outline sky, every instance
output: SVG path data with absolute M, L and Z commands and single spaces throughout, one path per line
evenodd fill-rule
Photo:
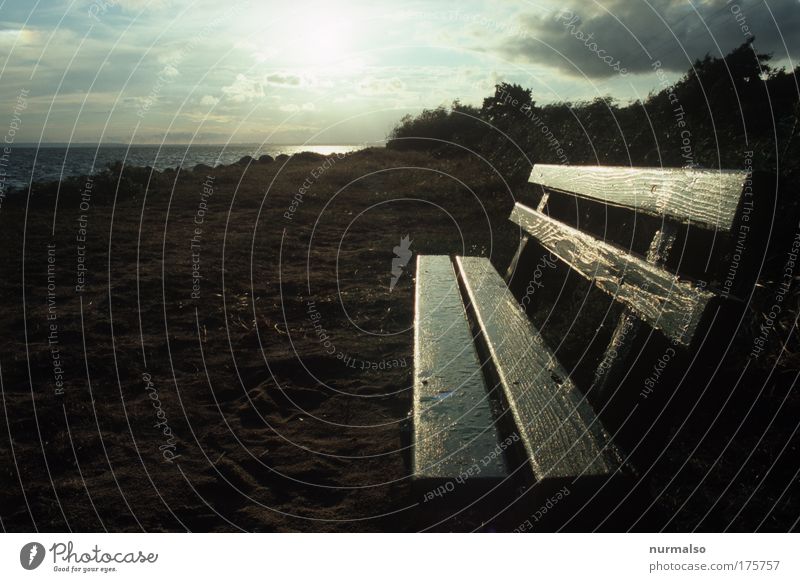
M 683 75 L 697 57 L 722 55 L 754 36 L 756 50 L 773 54 L 773 63 L 793 69 L 800 54 L 800 2 L 796 0 L 547 0 L 542 2 L 491 0 L 432 1 L 396 0 L 280 0 L 0 0 L 0 105 L 0 121 L 16 119 L 15 142 L 158 143 L 267 143 L 366 144 L 380 142 L 403 115 L 450 103 L 455 99 L 478 106 L 500 80 L 531 87 L 536 103 L 587 100 L 609 95 L 623 102 L 643 98 Z

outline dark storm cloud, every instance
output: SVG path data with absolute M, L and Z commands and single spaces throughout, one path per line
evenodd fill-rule
M 667 71 L 684 72 L 696 58 L 724 54 L 754 36 L 757 52 L 773 53 L 775 61 L 800 56 L 800 4 L 795 0 L 713 0 L 691 3 L 681 0 L 612 0 L 600 3 L 567 1 L 561 10 L 545 15 L 523 14 L 521 18 L 521 32 L 503 42 L 499 48 L 505 56 L 534 63 L 553 65 L 572 75 L 599 78 L 611 76 L 625 71 L 633 73 L 651 70 L 655 60 Z

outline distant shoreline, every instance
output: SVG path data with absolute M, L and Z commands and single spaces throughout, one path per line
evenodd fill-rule
M 10 147 L 8 155 L 10 159 L 0 184 L 0 191 L 9 192 L 27 188 L 30 183 L 61 181 L 66 178 L 95 175 L 103 171 L 107 166 L 122 163 L 127 166 L 149 168 L 161 171 L 179 168 L 190 169 L 198 165 L 213 167 L 240 163 L 247 157 L 258 158 L 266 155 L 274 158 L 280 155 L 292 156 L 304 152 L 308 152 L 325 156 L 351 152 L 375 146 L 363 143 L 351 144 L 272 144 L 266 145 L 255 143 L 221 144 L 159 144 L 155 145 L 137 144 L 79 144 L 59 145 L 54 142 L 40 146 L 18 143 Z
M 102 143 L 86 142 L 44 142 L 40 144 L 35 142 L 20 142 L 8 145 L 12 148 L 67 148 L 130 147 L 231 147 L 257 146 L 261 148 L 294 147 L 307 147 L 311 148 L 344 146 L 349 147 L 361 146 L 362 148 L 369 147 L 381 147 L 386 144 L 386 140 L 371 142 L 348 142 L 326 143 L 297 143 L 293 142 L 262 144 L 258 142 L 232 142 L 228 143 L 222 142 L 203 143 L 197 142 L 143 143 L 128 144 L 124 142 L 106 142 Z

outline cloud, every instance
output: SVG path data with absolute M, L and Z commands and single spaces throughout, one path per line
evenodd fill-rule
M 88 0 L 86 3 L 86 14 L 94 20 L 98 21 L 107 15 L 120 12 L 131 13 L 136 13 L 143 9 L 147 8 L 151 12 L 169 7 L 170 0 Z
M 358 93 L 371 96 L 378 95 L 389 95 L 398 93 L 406 88 L 405 83 L 397 77 L 383 79 L 371 77 L 369 77 L 360 81 L 357 86 Z
M 524 14 L 520 16 L 522 27 L 518 33 L 507 36 L 493 47 L 483 47 L 515 60 L 551 65 L 572 76 L 602 78 L 618 74 L 622 68 L 632 73 L 650 71 L 656 59 L 666 71 L 681 72 L 687 70 L 693 61 L 708 54 L 720 56 L 755 36 L 754 47 L 760 52 L 773 52 L 776 59 L 800 56 L 800 11 L 795 0 L 772 0 L 768 10 L 760 0 L 701 0 L 691 4 L 669 0 L 652 0 L 648 3 L 625 0 L 608 0 L 602 5 L 579 3 L 575 0 L 567 0 L 561 9 L 547 14 Z M 789 48 L 788 53 L 781 39 L 781 35 Z
M 238 74 L 232 84 L 222 87 L 222 91 L 229 100 L 234 102 L 241 103 L 263 98 L 266 94 L 265 89 L 269 86 L 284 87 L 291 88 L 303 86 L 310 86 L 311 82 L 307 79 L 297 75 L 286 73 L 274 73 L 266 75 L 250 77 L 244 74 Z
M 9 50 L 13 46 L 35 45 L 38 49 L 41 42 L 43 37 L 42 33 L 30 27 L 22 27 L 18 28 L 14 26 L 10 26 L 6 24 L 0 23 L 0 44 L 5 50 Z
M 204 95 L 200 100 L 200 104 L 208 106 L 214 106 L 218 104 L 220 100 L 216 97 L 209 95 Z
M 306 102 L 301 105 L 293 104 L 282 105 L 279 109 L 284 112 L 312 111 L 316 110 L 315 104 L 311 102 Z
M 267 84 L 281 86 L 298 86 L 302 84 L 302 78 L 299 76 L 291 74 L 276 73 L 265 76 Z
M 230 85 L 222 87 L 222 92 L 233 102 L 241 103 L 250 101 L 264 97 L 264 87 L 261 80 L 250 78 L 243 74 L 237 74 L 234 82 Z
M 124 10 L 138 10 L 145 7 L 152 9 L 155 8 L 160 8 L 168 6 L 170 2 L 167 0 L 104 0 L 91 2 L 94 4 L 104 5 L 110 7 L 117 6 Z
M 179 75 L 179 70 L 175 66 L 171 64 L 166 64 L 162 69 L 160 74 L 162 77 L 171 79 Z

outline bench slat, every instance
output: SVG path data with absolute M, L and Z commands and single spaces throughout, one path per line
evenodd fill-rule
M 740 199 L 749 173 L 743 171 L 692 169 L 637 168 L 610 166 L 586 166 L 571 167 L 536 164 L 530 176 L 530 181 L 552 189 L 598 200 L 614 205 L 627 207 L 656 216 L 668 216 L 680 222 L 726 231 L 732 229 Z
M 413 468 L 415 479 L 454 479 L 478 463 L 479 472 L 469 479 L 504 478 L 507 474 L 502 454 L 497 454 L 498 438 L 482 372 L 460 294 L 453 266 L 448 256 L 419 256 L 417 264 L 416 294 L 414 402 L 413 407 L 414 437 Z M 493 460 L 484 464 L 480 461 L 488 456 Z
M 547 347 L 538 332 L 518 305 L 502 279 L 487 259 L 478 257 L 457 257 L 457 264 L 476 316 L 520 437 L 529 458 L 536 479 L 607 475 L 616 472 L 621 465 L 621 457 L 589 405 L 577 390 L 565 371 Z
M 641 319 L 655 329 L 661 330 L 667 337 L 685 346 L 690 345 L 707 305 L 714 297 L 713 293 L 696 288 L 689 282 L 680 280 L 670 272 L 649 263 L 616 247 L 553 219 L 535 210 L 517 203 L 512 211 L 511 220 L 540 242 L 543 246 L 558 256 L 578 272 L 630 308 Z

